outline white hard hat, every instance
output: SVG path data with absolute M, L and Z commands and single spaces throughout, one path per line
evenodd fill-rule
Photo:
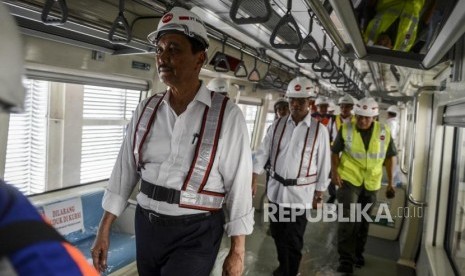
M 155 44 L 161 35 L 166 31 L 177 31 L 181 32 L 190 37 L 195 38 L 202 42 L 207 49 L 209 45 L 209 40 L 207 34 L 204 24 L 196 14 L 186 9 L 179 7 L 174 7 L 160 19 L 157 30 L 153 32 L 148 35 L 148 39 L 150 43 Z
M 308 97 L 316 98 L 317 96 L 314 85 L 311 80 L 305 77 L 297 77 L 290 81 L 288 88 L 286 92 L 286 97 L 295 98 L 310 98 Z
M 4 110 L 10 112 L 18 112 L 23 110 L 25 94 L 25 90 L 22 82 L 22 78 L 25 72 L 24 69 L 23 50 L 18 29 L 14 20 L 4 5 L 0 2 L 0 18 L 2 18 L 2 28 L 0 28 L 0 58 L 2 65 L 0 68 L 0 110 Z
M 373 98 L 369 97 L 365 97 L 358 101 L 358 102 L 355 107 L 355 114 L 358 115 L 368 117 L 374 117 L 379 115 L 379 108 L 378 104 Z
M 315 102 L 315 105 L 329 105 L 330 103 L 329 99 L 326 97 L 318 97 Z
M 221 93 L 228 93 L 229 87 L 227 80 L 223 78 L 212 78 L 214 79 L 210 80 L 206 87 L 211 91 Z
M 392 105 L 388 107 L 387 112 L 392 113 L 398 114 L 399 111 L 397 107 L 398 106 Z
M 339 98 L 338 103 L 338 105 L 345 104 L 351 104 L 353 105 L 354 103 L 354 99 L 348 94 L 344 95 L 343 97 Z

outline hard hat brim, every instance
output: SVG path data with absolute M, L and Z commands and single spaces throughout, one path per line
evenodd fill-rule
M 286 97 L 289 98 L 309 98 L 314 99 L 317 98 L 312 96 L 306 95 L 304 94 L 306 93 L 298 93 L 288 92 L 287 94 L 286 92 Z
M 172 23 L 174 24 L 169 24 L 165 25 L 159 29 L 149 34 L 147 37 L 148 40 L 151 44 L 156 45 L 158 39 L 163 35 L 172 32 L 177 33 L 181 33 L 189 37 L 199 40 L 205 47 L 207 50 L 209 46 L 208 41 L 207 41 L 201 37 L 193 34 L 189 32 L 188 27 L 187 29 L 184 25 L 180 24 Z

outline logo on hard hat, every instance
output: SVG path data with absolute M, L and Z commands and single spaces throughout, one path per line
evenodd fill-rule
M 363 105 L 363 107 L 361 107 L 365 110 L 369 108 L 368 107 L 367 105 Z
M 173 15 L 172 13 L 168 13 L 164 15 L 162 19 L 163 24 L 164 23 L 167 23 L 173 19 Z
M 385 136 L 383 135 L 381 135 L 380 138 L 381 141 L 384 141 L 385 140 Z
M 296 91 L 300 91 L 301 89 L 301 85 L 297 84 L 296 84 L 294 88 Z

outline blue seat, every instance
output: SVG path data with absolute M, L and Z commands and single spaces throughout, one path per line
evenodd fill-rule
M 90 250 L 97 232 L 100 220 L 104 212 L 101 206 L 104 191 L 91 192 L 93 193 L 85 194 L 80 196 L 83 210 L 83 217 L 84 231 L 76 231 L 65 235 L 65 238 L 82 252 L 89 261 L 91 260 Z M 113 272 L 135 261 L 136 259 L 135 237 L 133 234 L 123 233 L 111 231 L 110 236 L 110 248 L 108 254 L 108 268 L 105 274 Z M 42 211 L 43 207 L 38 207 L 39 211 Z M 52 201 L 47 204 L 53 203 Z M 59 202 L 60 200 L 55 201 Z

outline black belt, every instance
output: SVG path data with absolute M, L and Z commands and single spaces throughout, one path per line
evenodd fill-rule
M 170 204 L 179 204 L 180 202 L 180 191 L 178 190 L 173 189 L 160 186 L 150 183 L 142 179 L 140 192 L 141 192 L 150 198 L 154 200 L 159 201 L 166 202 Z
M 189 224 L 202 221 L 211 218 L 215 217 L 215 216 L 223 213 L 221 210 L 216 212 L 210 212 L 188 215 L 172 216 L 161 214 L 150 210 L 144 209 L 139 205 L 137 206 L 148 219 L 151 223 L 155 224 L 168 225 L 172 225 Z
M 296 186 L 297 184 L 297 179 L 285 179 L 272 170 L 270 170 L 270 175 L 271 177 L 279 182 L 285 186 Z

